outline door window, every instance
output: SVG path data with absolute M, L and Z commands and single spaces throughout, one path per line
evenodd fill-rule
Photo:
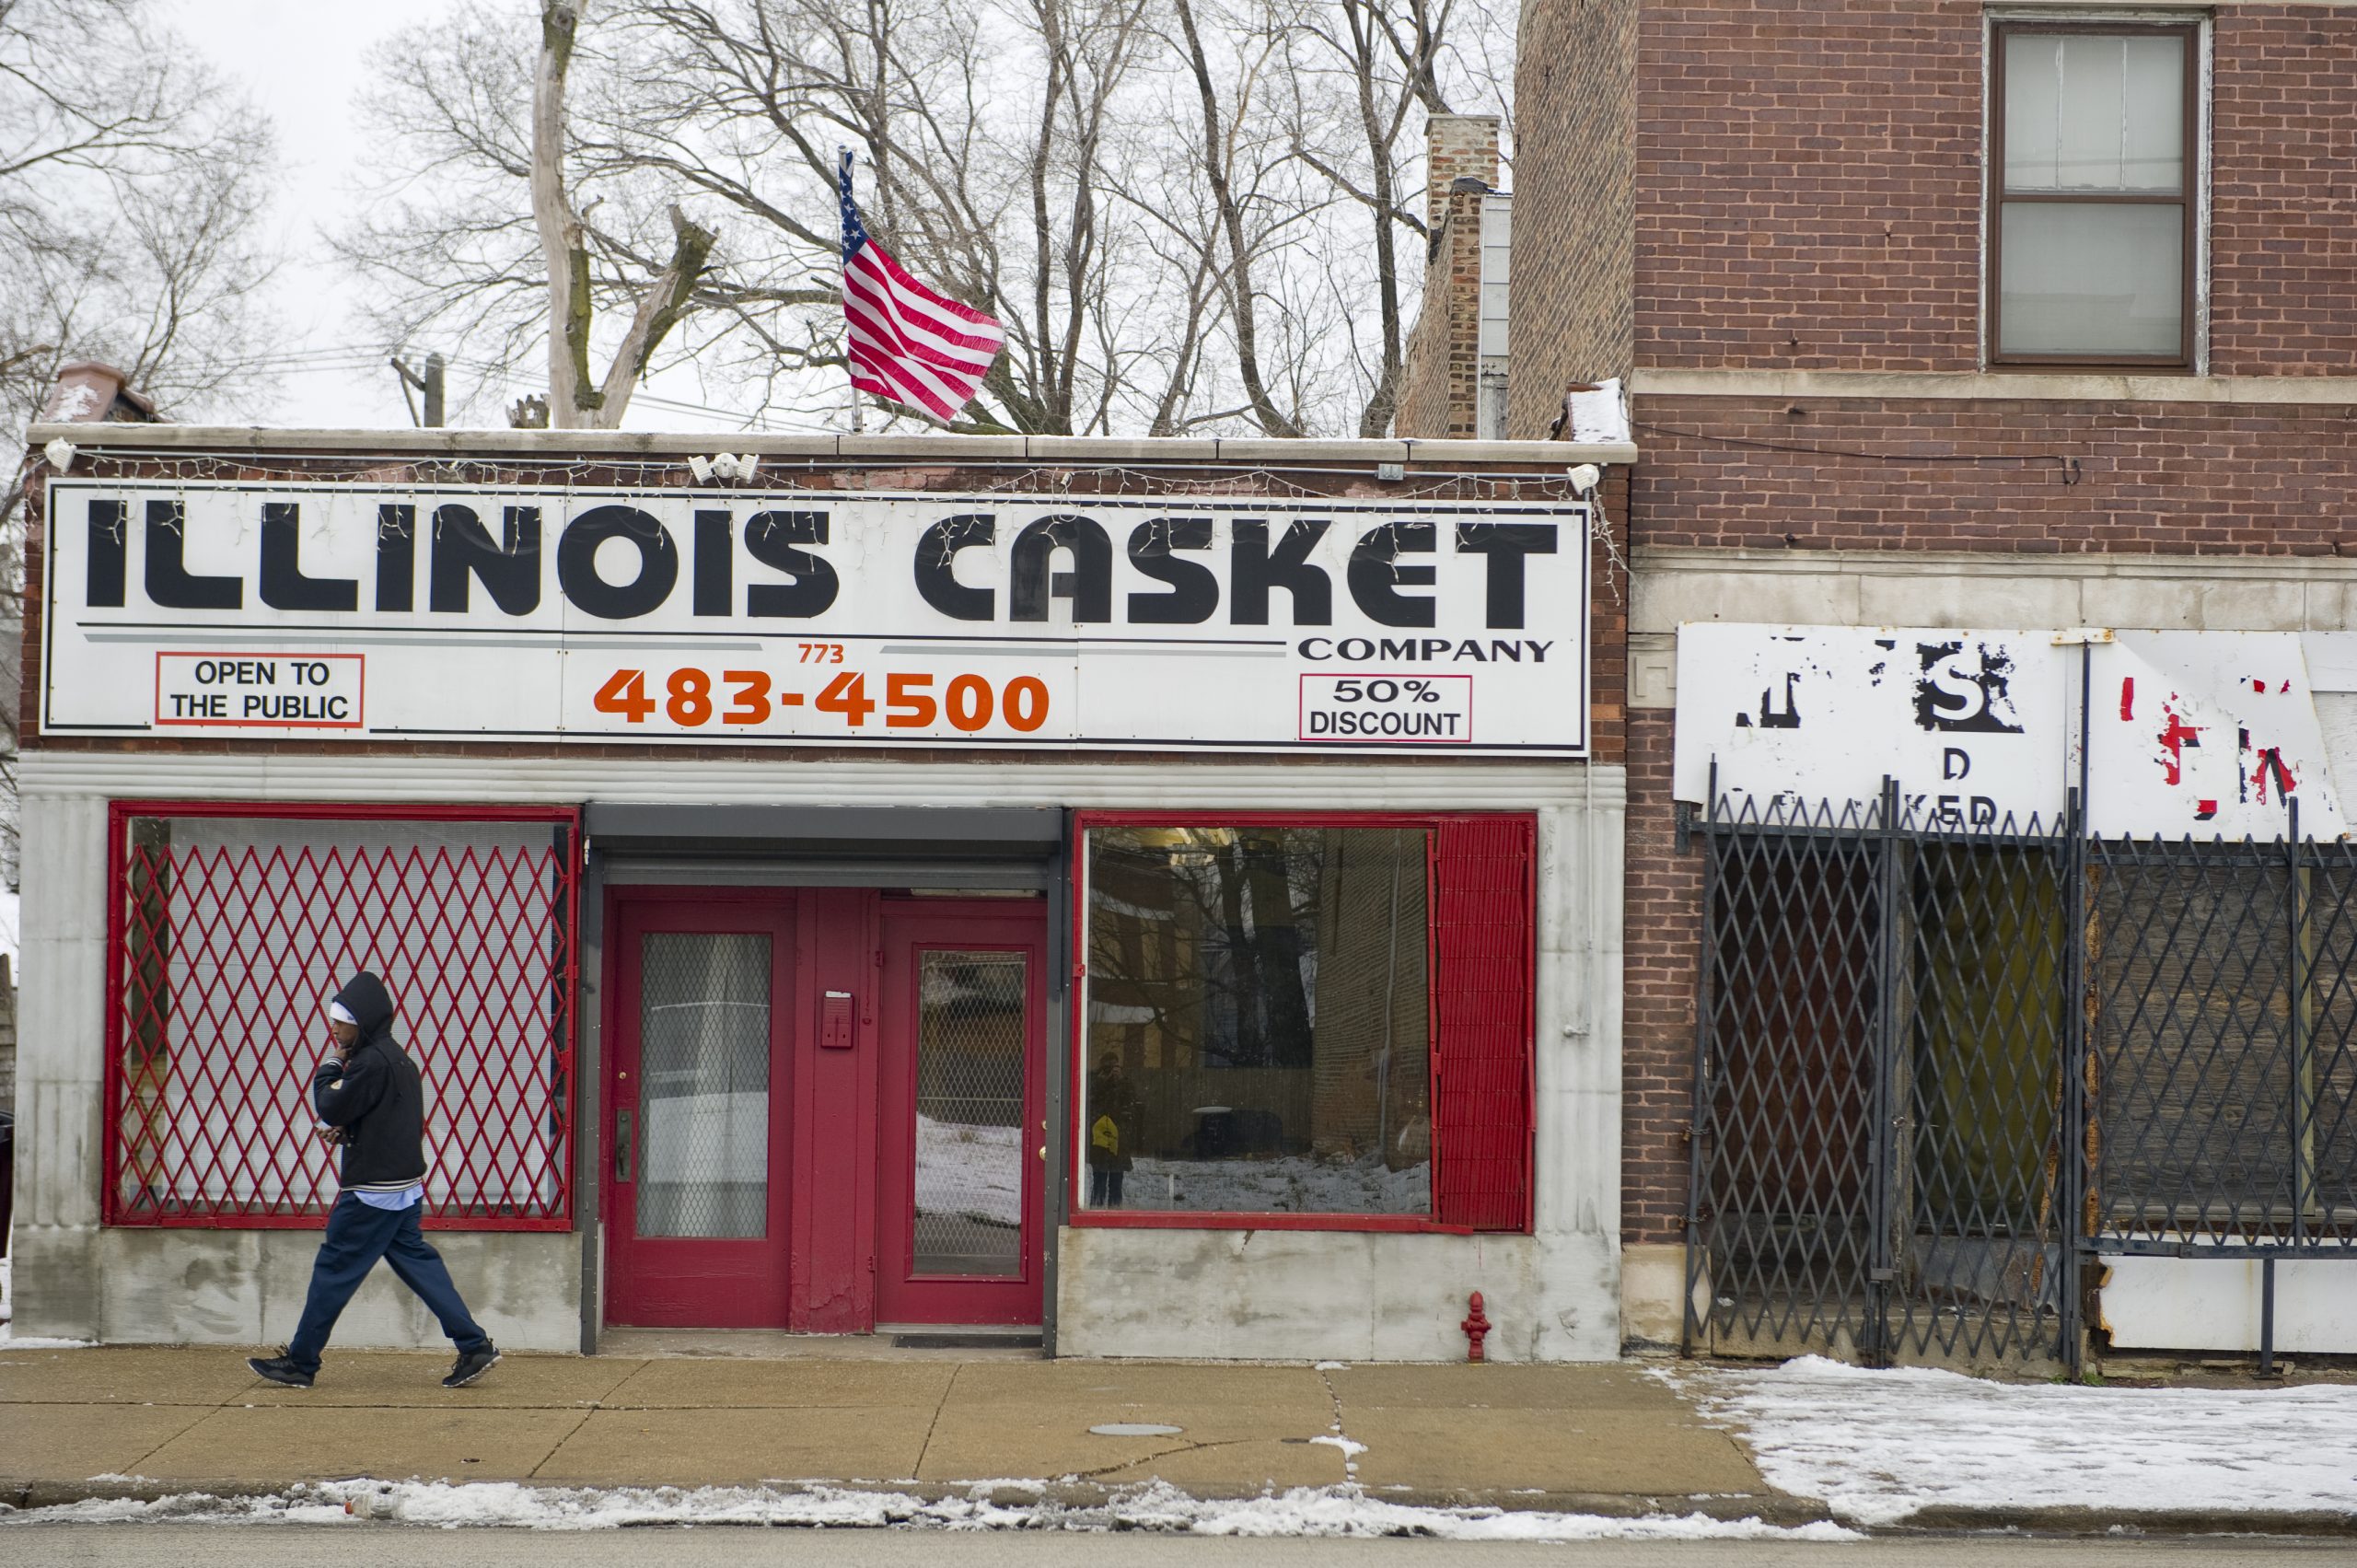
M 644 1155 L 638 1183 L 636 1232 L 641 1237 L 710 1238 L 762 1237 L 769 1205 L 772 947 L 767 934 L 648 933 L 642 940 L 641 1105 Z
M 1021 952 L 923 949 L 918 974 L 913 1273 L 1012 1278 L 1023 1275 L 1024 1131 L 1028 957 Z

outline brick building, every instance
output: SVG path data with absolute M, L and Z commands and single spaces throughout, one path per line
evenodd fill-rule
M 2132 1051 L 2195 1027 L 2188 992 L 2152 1029 L 2116 1021 L 2130 979 L 2072 909 L 2101 910 L 2103 833 L 2211 836 L 2214 798 L 2171 807 L 2126 763 L 2107 773 L 2099 723 L 2162 724 L 2107 677 L 2116 663 L 2197 646 L 2184 687 L 2247 655 L 2282 669 L 2311 757 L 2303 830 L 2339 844 L 2337 791 L 2357 787 L 2357 689 L 2345 636 L 2356 621 L 2357 197 L 2357 12 L 2340 6 L 1527 0 L 1518 64 L 1508 435 L 1544 437 L 1570 383 L 1628 377 L 1642 461 L 1606 501 L 1632 556 L 1621 1233 L 1626 1332 L 1632 1342 L 1875 1353 L 2077 1355 L 2080 1331 L 2112 1325 L 2117 1343 L 2256 1345 L 2280 1283 L 2283 1342 L 2357 1349 L 2344 1282 L 2357 1178 L 2350 1021 L 2324 987 L 2340 972 L 2318 871 L 2293 883 L 2296 957 L 2254 947 L 2238 974 L 2242 1058 L 2281 1037 L 2297 1086 L 2227 1096 L 2241 1150 L 2290 1139 L 2280 1194 L 2209 1193 L 2229 1143 L 2126 1174 L 2123 1149 L 2203 1119 L 2162 1081 L 2137 1105 L 2113 1102 Z M 1713 813 L 1830 811 L 1898 837 L 1927 820 L 1881 823 L 1872 784 L 1833 780 L 1824 756 L 1880 747 L 1869 714 L 1731 807 L 1692 784 L 1794 712 L 1701 713 L 1680 683 L 1682 629 L 1714 621 L 1759 629 L 1710 645 L 1715 657 L 1756 660 L 1778 634 L 1832 650 L 1873 629 L 2008 630 L 2061 669 L 2054 715 L 2065 757 L 2023 802 L 2096 835 L 2061 891 L 2059 958 L 2087 989 L 2015 1096 L 2060 1108 L 2035 1129 L 2050 1173 L 1933 1266 L 1890 1256 L 1892 1220 L 1864 1189 L 1929 1192 L 1940 1162 L 1855 1149 L 1809 1124 L 1937 1120 L 1906 1097 L 1921 1061 L 1875 1075 L 1874 1037 L 1914 1028 L 1920 1059 L 1930 1004 L 1826 934 L 1826 917 L 1742 880 L 1787 874 L 1839 890 L 1829 860 L 1864 841 L 1830 833 L 1808 853 L 1709 831 Z M 1697 1049 L 1714 1074 L 1750 1048 L 1823 1086 L 1853 1069 L 1895 1102 L 1712 1080 L 1696 1095 Z M 1923 1327 L 1945 1314 L 1986 1324 L 2010 1288 L 2012 1320 L 2040 1325 L 2009 1351 Z M 2165 1165 L 2184 1186 L 2169 1219 L 2129 1221 L 2130 1193 Z M 1786 980 L 1764 980 L 1731 920 L 1747 897 Z M 2250 684 L 2216 693 L 2212 721 L 2251 753 Z M 1820 712 L 1864 713 L 1798 664 L 1784 673 Z M 2148 1001 L 2191 959 L 2165 952 L 2134 969 Z M 2061 1066 L 2093 1052 L 2115 1074 L 2065 1089 Z M 2182 1305 L 2224 1270 L 2230 1304 L 2205 1316 Z M 1800 1060 L 1839 1033 L 1857 1060 L 1840 1069 Z M 1923 872 L 1887 943 L 1928 918 Z M 1714 1235 L 1737 1213 L 1756 1229 L 1733 1260 Z M 2036 1232 L 2008 1263 L 1989 1261 L 1990 1237 Z M 1795 1237 L 1818 1225 L 1856 1237 L 1814 1249 Z M 1849 979 L 1862 984 L 1855 1025 L 1836 1021 Z M 2016 1265 L 2026 1285 L 1958 1282 Z M 2060 967 L 2035 990 L 2042 1009 L 2066 981 Z

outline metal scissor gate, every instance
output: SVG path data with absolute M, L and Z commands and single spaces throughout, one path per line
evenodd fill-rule
M 1718 804 L 1691 825 L 1705 863 L 1685 1341 L 1689 1353 L 2077 1365 L 2096 1260 L 2115 1255 L 2357 1257 L 2357 852 L 2300 838 L 2294 807 L 2276 842 L 2107 841 L 2083 836 L 2076 796 L 2061 820 L 1979 824 L 1910 812 L 1898 781 L 1887 781 L 1879 802 L 1845 808 Z

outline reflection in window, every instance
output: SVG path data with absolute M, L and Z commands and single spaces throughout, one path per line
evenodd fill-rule
M 1088 834 L 1087 1007 L 1082 1140 L 1089 1176 L 1088 1208 L 1201 1213 L 1429 1214 L 1428 834 L 1423 829 L 1269 827 L 1094 828 Z

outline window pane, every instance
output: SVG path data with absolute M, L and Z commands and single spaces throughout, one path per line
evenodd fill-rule
M 2177 192 L 2183 189 L 2184 34 L 2148 31 L 2123 35 L 2012 34 L 2005 44 L 2005 187 L 2010 191 Z
M 2183 208 L 2175 204 L 2005 203 L 2003 209 L 2001 354 L 2176 354 L 2181 348 Z
M 2177 192 L 2184 189 L 2185 41 L 2183 35 L 2142 35 L 2125 40 L 2124 132 L 2120 187 L 2125 190 Z
M 1024 1051 L 1028 979 L 1027 956 L 1019 952 L 923 949 L 920 956 L 912 1270 L 919 1274 L 1020 1278 L 1024 1182 Z
M 637 1190 L 637 1234 L 644 1237 L 714 1238 L 760 1237 L 766 1231 L 770 1108 L 771 938 L 761 934 L 646 934 L 642 953 L 641 1117 L 643 1151 Z
M 1419 828 L 1098 828 L 1088 834 L 1087 1030 L 1082 1133 L 1090 1175 L 1088 1208 L 1186 1212 L 1425 1214 L 1430 1212 L 1429 1028 L 1426 905 L 1428 834 Z

